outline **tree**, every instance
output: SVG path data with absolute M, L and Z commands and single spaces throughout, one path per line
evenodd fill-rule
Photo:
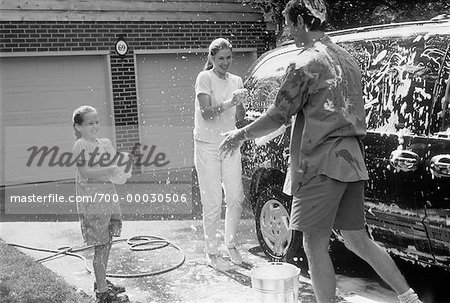
M 283 33 L 284 23 L 284 18 L 282 12 L 286 4 L 290 0 L 243 0 L 244 5 L 250 5 L 255 8 L 258 9 L 264 13 L 264 17 L 266 22 L 270 22 L 274 24 L 276 29 L 275 30 L 277 41 L 280 40 Z
M 446 1 L 436 0 L 381 0 L 375 1 L 353 0 L 327 0 L 329 11 L 329 28 L 335 30 L 363 26 L 411 21 L 428 20 L 438 15 L 446 13 L 450 13 L 450 3 Z
M 436 0 L 379 0 L 375 1 L 359 0 L 326 0 L 328 6 L 329 18 L 328 30 L 336 30 L 356 27 L 390 23 L 395 22 L 400 22 L 424 20 L 428 20 L 438 15 L 450 13 L 450 4 L 448 1 Z M 265 20 L 275 24 L 275 32 L 278 43 L 283 41 L 287 38 L 283 35 L 284 19 L 282 14 L 285 4 L 290 0 L 243 0 L 244 4 L 249 5 L 260 10 L 264 13 Z

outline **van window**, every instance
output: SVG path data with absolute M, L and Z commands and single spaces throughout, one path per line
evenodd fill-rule
M 446 51 L 435 61 L 439 62 L 439 72 L 438 72 L 433 91 L 433 109 L 431 118 L 430 131 L 430 135 L 440 135 L 443 133 L 448 137 L 450 137 L 450 36 L 441 37 L 442 42 L 447 43 Z M 446 94 L 447 90 L 447 98 L 445 98 Z
M 264 62 L 263 64 L 259 65 L 255 72 L 246 80 L 246 87 L 251 91 L 251 95 L 253 98 L 250 102 L 250 110 L 254 110 L 260 112 L 264 112 L 270 105 L 274 103 L 276 95 L 279 89 L 287 68 L 292 59 L 293 52 L 287 52 L 273 57 Z M 299 51 L 295 51 L 296 54 Z
M 366 40 L 339 44 L 352 54 L 358 62 L 362 70 L 363 94 L 365 105 L 368 130 L 389 133 L 395 133 L 401 129 L 406 132 L 417 135 L 427 135 L 431 123 L 434 91 L 437 81 L 441 81 L 444 74 L 448 72 L 448 64 L 444 59 L 448 41 L 448 36 L 437 36 L 417 34 L 406 38 L 382 38 L 374 40 Z M 442 72 L 442 64 L 447 64 L 446 71 Z

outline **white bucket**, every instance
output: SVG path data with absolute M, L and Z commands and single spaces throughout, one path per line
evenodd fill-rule
M 298 277 L 300 273 L 300 269 L 293 265 L 288 263 L 278 262 L 270 262 L 268 263 L 259 265 L 251 270 L 251 277 L 252 287 L 259 302 L 268 303 L 298 303 L 298 296 L 299 282 Z

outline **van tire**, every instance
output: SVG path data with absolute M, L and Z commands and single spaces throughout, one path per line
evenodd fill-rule
M 254 206 L 255 219 L 256 223 L 256 232 L 259 244 L 266 256 L 272 261 L 281 261 L 286 252 L 290 242 L 291 236 L 291 232 L 289 229 L 289 220 L 292 198 L 282 192 L 280 188 L 274 185 L 269 185 L 259 193 Z

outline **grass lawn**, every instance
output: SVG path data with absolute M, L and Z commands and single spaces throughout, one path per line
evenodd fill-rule
M 21 252 L 15 248 L 8 245 L 0 239 L 0 302 L 5 303 L 82 303 L 93 302 L 93 299 L 84 293 L 79 292 L 62 278 L 47 268 Z

